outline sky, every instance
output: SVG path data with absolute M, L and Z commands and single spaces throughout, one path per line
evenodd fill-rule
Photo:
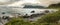
M 51 4 L 56 4 L 60 2 L 60 0 L 0 0 L 0 4 L 4 3 L 3 4 L 3 5 L 6 4 L 9 6 L 22 6 L 22 4 L 28 3 L 35 4 L 39 4 L 39 5 L 47 7 Z

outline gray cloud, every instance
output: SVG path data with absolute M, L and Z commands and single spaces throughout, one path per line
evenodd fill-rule
M 21 0 L 0 0 L 0 5 L 4 5 L 13 3 Z
M 26 3 L 38 4 L 42 6 L 48 7 L 50 4 L 56 4 L 60 2 L 60 0 L 5 0 L 7 1 L 3 0 L 2 1 L 2 3 L 0 0 L 0 5 L 9 4 L 10 6 L 14 5 L 12 6 L 21 6 L 21 5 Z M 4 1 L 6 2 L 3 2 Z M 15 3 L 14 4 L 14 2 L 15 2 Z M 35 3 L 35 2 L 36 2 L 37 3 Z M 12 3 L 12 4 L 11 5 L 11 3 Z

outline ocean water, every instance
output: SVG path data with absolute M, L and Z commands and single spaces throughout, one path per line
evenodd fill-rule
M 58 11 L 55 9 L 51 9 L 39 8 L 26 8 L 14 7 L 10 7 L 6 6 L 8 7 L 2 6 L 0 8 L 0 15 L 4 15 L 1 13 L 4 12 L 6 13 L 6 15 L 18 14 L 18 13 L 22 15 L 28 14 L 29 15 L 38 13 L 42 13 L 46 10 L 53 11 Z M 31 13 L 31 11 L 35 11 L 35 13 Z

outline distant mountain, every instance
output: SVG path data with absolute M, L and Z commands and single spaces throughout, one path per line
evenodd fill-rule
M 37 4 L 27 4 L 22 8 L 46 8 L 43 6 L 41 6 Z

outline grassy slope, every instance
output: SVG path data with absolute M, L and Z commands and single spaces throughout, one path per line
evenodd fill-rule
M 17 19 L 19 18 L 15 19 L 14 18 L 10 20 L 13 20 L 9 22 L 5 25 L 21 25 L 19 24 L 24 25 L 60 25 L 60 23 L 58 21 L 60 20 L 60 8 L 59 4 L 57 5 L 52 5 L 48 7 L 48 8 L 52 9 L 50 8 L 55 9 L 59 9 L 59 11 L 55 12 L 51 14 L 48 14 L 44 16 L 40 19 L 39 18 L 37 22 L 36 20 L 36 22 L 31 24 L 30 22 L 25 22 L 21 20 L 19 20 Z

